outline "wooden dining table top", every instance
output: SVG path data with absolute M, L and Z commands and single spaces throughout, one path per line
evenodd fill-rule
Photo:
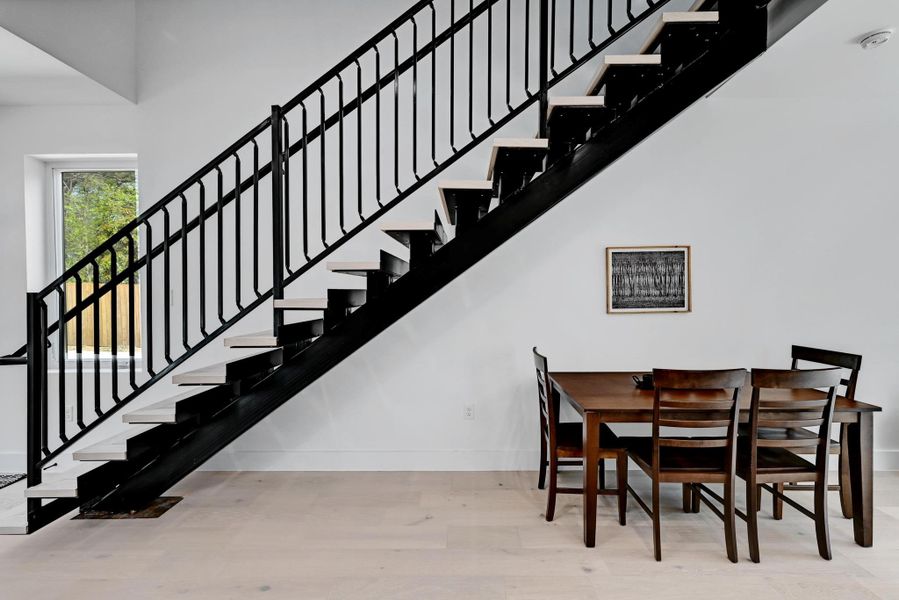
M 550 372 L 550 378 L 579 413 L 590 412 L 601 412 L 612 421 L 617 416 L 623 420 L 632 420 L 636 416 L 651 416 L 654 399 L 654 390 L 637 388 L 632 378 L 648 371 L 624 371 L 620 372 Z M 877 412 L 883 410 L 878 406 L 838 396 L 835 407 L 835 413 Z M 795 390 L 765 390 L 765 396 L 773 399 L 779 396 L 796 400 L 821 398 L 825 396 L 824 392 L 812 389 Z M 684 393 L 683 397 L 699 400 L 703 399 L 710 400 L 732 395 L 732 390 L 704 390 Z M 751 398 L 750 376 L 747 372 L 747 381 L 740 395 L 741 410 L 748 410 Z

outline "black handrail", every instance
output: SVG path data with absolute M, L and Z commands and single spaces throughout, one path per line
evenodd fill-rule
M 590 24 L 581 55 L 575 53 L 576 0 L 526 0 L 523 24 L 524 58 L 523 85 L 513 98 L 511 82 L 512 36 L 511 0 L 472 0 L 457 19 L 456 0 L 449 0 L 449 24 L 438 32 L 437 0 L 421 0 L 280 108 L 274 105 L 272 114 L 41 290 L 28 296 L 28 344 L 14 355 L 0 358 L 0 364 L 28 364 L 28 454 L 29 486 L 40 482 L 40 469 L 269 298 L 281 298 L 285 288 L 487 138 L 539 102 L 540 133 L 544 136 L 548 91 L 670 0 L 610 0 L 620 11 L 608 13 L 604 38 L 594 39 L 593 0 L 589 1 Z M 261 179 L 271 176 L 272 284 L 260 279 Z M 475 22 L 486 25 L 486 106 L 475 108 L 475 69 L 483 58 L 474 56 Z M 449 156 L 437 156 L 437 88 L 449 81 Z M 134 290 L 139 275 L 145 287 L 145 377 L 137 373 L 137 310 Z M 110 375 L 103 377 L 100 337 L 101 298 L 110 298 Z M 74 325 L 75 425 L 66 425 L 67 356 Z M 365 145 L 364 108 L 374 109 L 374 182 L 363 180 L 363 162 L 371 148 Z M 456 52 L 467 46 L 467 102 L 456 105 Z M 302 248 L 291 247 L 292 193 L 301 197 Z M 242 252 L 242 214 L 252 206 L 252 256 Z M 56 353 L 58 397 L 51 412 L 48 388 L 51 346 Z M 568 31 L 560 34 L 550 19 L 560 1 L 569 6 Z M 252 298 L 247 302 L 240 276 L 242 266 L 252 259 Z M 387 172 L 392 150 L 393 176 L 389 201 L 382 201 L 382 171 Z M 176 312 L 172 273 L 172 262 L 180 263 L 180 306 Z M 438 53 L 450 49 L 449 70 L 438 79 Z M 354 166 L 357 200 L 352 210 L 345 207 Z M 555 50 L 558 35 L 567 49 L 564 65 L 556 65 Z M 404 111 L 411 111 L 411 134 L 400 129 L 401 99 Z M 111 257 L 111 276 L 100 282 L 98 262 Z M 455 127 L 457 115 L 467 126 L 469 139 L 460 144 Z M 495 78 L 493 61 L 504 52 L 504 81 Z M 85 411 L 84 385 L 93 386 L 93 412 Z M 214 279 L 214 316 L 208 315 L 207 286 Z M 154 319 L 162 317 L 162 345 L 154 344 Z M 411 33 L 411 52 L 400 57 L 400 38 Z M 366 59 L 374 63 L 374 79 L 363 87 Z M 320 210 L 320 241 L 311 228 L 315 209 Z M 225 244 L 226 221 L 233 217 L 233 243 Z M 392 119 L 393 143 L 382 132 L 382 121 Z M 93 287 L 83 293 L 82 273 L 92 274 Z M 93 372 L 85 377 L 84 356 L 93 354 Z M 227 290 L 224 283 L 226 261 L 235 274 Z M 382 73 L 382 52 L 391 56 L 393 65 Z M 366 189 L 378 206 L 370 211 L 365 208 Z M 537 89 L 531 90 L 532 64 L 538 68 Z M 424 127 L 419 127 L 420 106 L 431 101 L 430 111 L 422 112 Z M 538 9 L 539 27 L 532 27 L 531 6 Z M 214 260 L 214 273 L 207 274 L 207 251 Z M 319 184 L 317 198 L 312 200 L 309 181 Z M 47 323 L 51 305 L 56 307 L 56 322 Z M 429 95 L 419 97 L 419 87 L 428 81 Z M 118 375 L 121 361 L 127 361 L 127 377 Z M 337 107 L 326 112 L 333 95 L 336 87 Z M 145 252 L 138 252 L 137 236 L 143 236 Z M 429 160 L 419 161 L 419 141 Z M 494 36 L 505 41 L 494 54 Z M 41 507 L 30 501 L 29 518 Z M 340 237 L 332 238 L 329 227 L 339 227 Z M 328 153 L 339 152 L 336 169 Z M 493 8 L 506 1 L 504 14 Z M 125 294 L 119 299 L 119 285 L 125 283 Z M 640 12 L 632 8 L 637 1 L 645 6 Z M 74 283 L 74 300 L 66 294 Z M 85 331 L 94 338 L 85 346 Z M 275 332 L 281 324 L 275 310 Z

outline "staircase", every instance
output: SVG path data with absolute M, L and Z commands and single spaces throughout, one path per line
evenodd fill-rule
M 131 510 L 145 505 L 522 229 L 766 49 L 768 1 L 699 0 L 681 10 L 662 11 L 674 1 L 609 0 L 606 15 L 589 3 L 566 3 L 568 23 L 559 25 L 557 0 L 481 0 L 459 15 L 455 2 L 421 1 L 288 103 L 272 107 L 271 115 L 130 224 L 43 289 L 28 296 L 28 344 L 1 362 L 28 365 L 28 531 L 33 531 L 74 509 Z M 117 322 L 113 307 L 110 326 L 114 334 L 109 373 L 101 372 L 100 348 L 83 343 L 85 328 L 98 327 L 99 298 L 138 278 L 143 284 L 143 348 L 135 348 L 135 302 L 129 302 L 126 323 Z M 515 119 L 523 118 L 534 108 L 538 119 L 534 138 L 494 138 L 484 180 L 434 181 L 441 172 Z M 385 251 L 350 262 L 324 260 L 372 225 L 408 249 L 408 260 Z M 384 222 L 385 214 L 426 184 L 436 188 L 443 211 L 405 222 Z M 318 297 L 296 297 L 290 286 L 322 261 L 327 270 L 347 276 L 358 288 L 323 290 Z M 219 336 L 240 358 L 185 371 L 182 364 Z M 165 376 L 186 392 L 139 409 L 128 404 Z M 223 336 L 232 325 L 257 309 L 271 311 L 273 328 L 248 335 Z M 599 56 L 602 61 L 582 96 L 553 95 L 553 88 L 583 68 L 594 68 Z M 603 54 L 645 21 L 655 26 L 634 55 Z M 83 298 L 80 283 L 103 255 L 112 255 L 113 274 Z M 116 414 L 127 426 L 126 432 L 87 446 L 82 440 Z M 486 88 L 475 94 L 476 46 L 488 50 Z M 437 97 L 449 106 L 448 136 L 437 135 Z M 473 97 L 487 95 L 486 113 L 475 113 Z M 411 53 L 402 56 L 400 37 L 411 34 Z M 412 110 L 411 125 L 401 123 L 400 112 Z M 524 69 L 516 75 L 512 59 L 524 59 Z M 514 55 L 510 44 L 517 39 L 524 47 Z M 67 406 L 74 408 L 74 424 L 65 418 Z M 74 467 L 53 467 L 69 456 Z M 127 257 L 126 267 L 118 271 L 116 257 Z M 374 161 L 374 173 L 362 169 Z

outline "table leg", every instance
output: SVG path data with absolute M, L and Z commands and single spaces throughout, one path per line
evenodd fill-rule
M 585 547 L 595 547 L 597 499 L 597 467 L 599 452 L 599 414 L 589 412 L 584 415 L 583 424 L 583 445 L 584 457 L 583 480 L 583 529 Z
M 848 431 L 848 438 L 854 533 L 855 540 L 858 545 L 865 547 L 873 546 L 873 413 L 864 412 L 858 414 L 857 422 L 849 424 Z

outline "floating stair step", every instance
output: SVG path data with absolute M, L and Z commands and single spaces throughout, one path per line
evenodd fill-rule
M 604 96 L 578 96 L 576 97 L 560 97 L 550 98 L 547 116 L 550 144 L 549 158 L 550 162 L 573 149 L 578 145 L 584 143 L 589 136 L 604 125 L 608 124 L 614 112 L 606 108 Z
M 342 309 L 358 307 L 366 303 L 367 294 L 365 289 L 332 289 L 328 289 L 328 309 Z
M 277 339 L 271 331 L 265 331 L 229 337 L 224 340 L 225 346 L 231 348 L 275 348 L 288 344 L 292 344 L 311 340 L 323 334 L 323 319 L 304 321 L 282 325 Z
M 37 499 L 78 498 L 84 484 L 90 491 L 92 487 L 90 479 L 96 477 L 98 473 L 102 474 L 104 466 L 108 463 L 101 461 L 95 462 L 77 462 L 61 468 L 55 467 L 42 473 L 42 482 L 36 486 L 26 488 L 24 492 L 25 498 Z
M 175 424 L 183 421 L 192 414 L 194 406 L 205 402 L 212 403 L 219 394 L 209 392 L 217 392 L 209 388 L 202 388 L 188 391 L 130 412 L 123 414 L 122 419 L 123 423 L 138 424 Z
M 381 226 L 381 230 L 409 249 L 409 259 L 410 268 L 419 264 L 448 241 L 437 211 L 435 211 L 433 222 L 423 221 L 400 222 L 388 223 Z
M 494 186 L 492 181 L 486 180 L 451 180 L 438 182 L 438 188 L 443 208 L 448 222 L 456 227 L 457 234 L 464 228 L 474 224 L 488 212 L 494 193 Z
M 242 379 L 259 374 L 281 365 L 283 361 L 283 352 L 281 348 L 276 348 L 267 351 L 243 357 L 235 360 L 212 365 L 174 375 L 171 381 L 177 385 L 220 385 L 234 383 Z
M 698 11 L 693 10 L 681 12 L 665 12 L 657 21 L 651 33 L 639 50 L 639 54 L 649 54 L 658 48 L 662 41 L 662 34 L 667 24 L 717 24 L 719 21 L 719 13 L 716 11 Z
M 129 441 L 153 429 L 157 425 L 134 425 L 124 432 L 112 437 L 81 449 L 73 453 L 73 459 L 77 461 L 124 461 L 128 459 L 129 451 Z
M 499 138 L 494 141 L 487 173 L 488 179 L 492 179 L 494 183 L 494 191 L 501 203 L 512 194 L 526 185 L 536 173 L 542 171 L 549 147 L 549 140 L 544 138 L 523 138 L 519 139 Z
M 623 68 L 636 70 L 657 69 L 661 69 L 662 57 L 660 54 L 636 54 L 634 55 L 608 55 L 604 57 L 604 62 L 598 70 L 586 91 L 586 95 L 597 95 L 599 91 L 605 84 L 610 71 Z
M 386 274 L 392 277 L 399 277 L 408 272 L 409 263 L 385 251 L 381 250 L 380 255 L 380 259 L 376 261 L 336 262 L 328 262 L 326 266 L 328 270 L 337 273 L 360 276 L 366 276 L 370 273 L 374 272 L 378 272 Z
M 328 298 L 284 298 L 274 300 L 273 308 L 284 310 L 325 310 L 328 306 Z

